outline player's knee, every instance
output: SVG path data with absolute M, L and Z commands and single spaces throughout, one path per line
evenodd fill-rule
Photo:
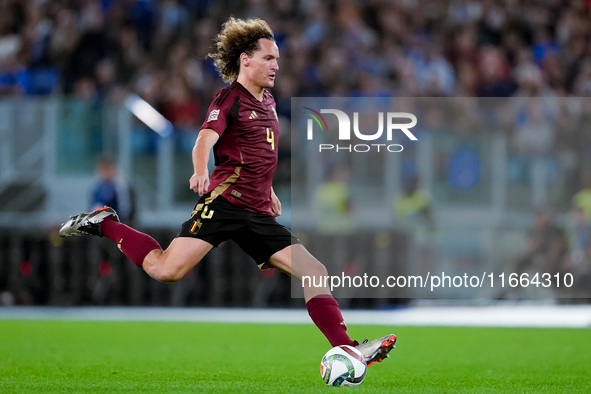
M 315 275 L 322 276 L 327 276 L 328 274 L 328 272 L 326 268 L 322 263 L 318 262 L 315 262 L 317 263 L 313 265 L 312 271 L 313 271 Z

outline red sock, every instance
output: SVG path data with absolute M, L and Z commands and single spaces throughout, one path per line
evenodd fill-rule
M 358 345 L 358 342 L 352 340 L 347 333 L 347 328 L 339 308 L 337 301 L 328 294 L 322 294 L 314 297 L 307 302 L 306 306 L 310 316 L 315 324 L 326 337 L 332 346 L 346 345 L 353 346 Z
M 102 234 L 106 237 L 111 239 L 117 243 L 119 248 L 136 266 L 141 267 L 143 266 L 143 261 L 148 254 L 153 250 L 158 249 L 162 249 L 158 242 L 148 235 L 135 230 L 121 223 L 111 219 L 107 219 L 101 223 Z

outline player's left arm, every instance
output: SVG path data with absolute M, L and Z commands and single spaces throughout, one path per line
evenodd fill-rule
M 281 203 L 279 199 L 276 195 L 272 187 L 271 188 L 271 202 L 270 207 L 273 214 L 276 217 L 281 215 Z

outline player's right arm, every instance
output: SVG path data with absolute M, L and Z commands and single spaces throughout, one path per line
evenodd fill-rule
M 212 148 L 220 137 L 218 133 L 211 129 L 205 128 L 200 131 L 192 151 L 192 159 L 194 170 L 194 172 L 190 179 L 190 188 L 196 193 L 202 195 L 206 193 L 209 186 L 209 177 L 208 168 L 209 156 Z

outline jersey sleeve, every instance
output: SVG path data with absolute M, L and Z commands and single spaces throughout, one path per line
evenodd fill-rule
M 224 89 L 217 93 L 209 107 L 207 113 L 207 117 L 200 129 L 208 128 L 213 130 L 221 136 L 227 128 L 229 123 L 232 119 L 237 117 L 237 110 L 238 97 Z

